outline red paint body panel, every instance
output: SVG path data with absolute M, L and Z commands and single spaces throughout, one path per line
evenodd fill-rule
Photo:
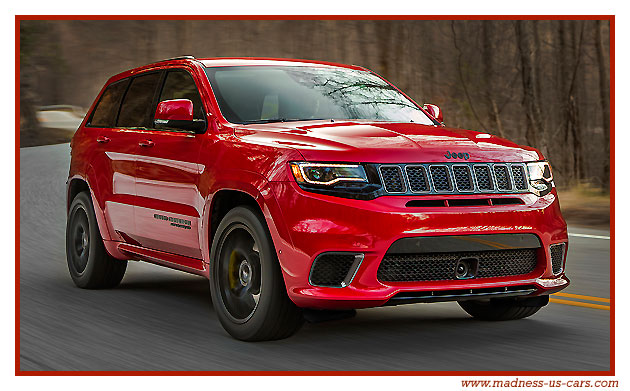
M 565 223 L 561 215 L 555 190 L 543 197 L 527 194 L 491 195 L 495 197 L 516 197 L 524 201 L 522 205 L 411 208 L 406 206 L 407 201 L 422 199 L 488 198 L 482 194 L 462 195 L 382 196 L 372 200 L 358 200 L 322 195 L 301 190 L 290 172 L 289 161 L 376 163 L 417 163 L 446 162 L 445 153 L 469 153 L 471 162 L 529 162 L 545 159 L 537 150 L 479 132 L 418 124 L 371 121 L 309 121 L 247 125 L 230 124 L 221 114 L 204 70 L 205 66 L 259 65 L 342 66 L 338 64 L 288 60 L 234 58 L 236 59 L 171 60 L 131 70 L 112 77 L 108 84 L 143 72 L 179 68 L 184 69 L 192 75 L 199 90 L 209 129 L 203 134 L 146 129 L 93 128 L 86 126 L 88 115 L 73 138 L 69 181 L 84 180 L 90 188 L 101 233 L 107 249 L 116 258 L 145 260 L 208 277 L 208 265 L 211 261 L 211 212 L 215 195 L 222 190 L 240 191 L 255 199 L 264 215 L 278 256 L 289 296 L 298 306 L 318 308 L 358 308 L 381 305 L 398 292 L 499 287 L 530 284 L 538 287 L 536 294 L 560 290 L 569 283 L 563 275 L 553 277 L 548 245 L 568 241 Z M 375 277 L 381 258 L 394 241 L 407 237 L 496 233 L 533 233 L 541 240 L 540 261 L 535 271 L 525 276 L 463 280 L 384 284 Z M 309 285 L 309 274 L 315 256 L 327 251 L 354 251 L 364 253 L 365 257 L 352 283 L 345 288 L 322 288 Z M 539 278 L 557 280 L 557 286 L 544 287 Z
M 321 161 L 385 163 L 446 162 L 444 155 L 447 150 L 453 152 L 470 152 L 470 162 L 523 162 L 541 160 L 543 156 L 533 148 L 525 147 L 495 136 L 481 138 L 489 135 L 474 131 L 431 126 L 409 123 L 394 123 L 366 121 L 304 121 L 298 122 L 241 126 L 236 129 L 236 135 L 243 140 L 256 144 L 260 143 L 295 148 L 304 156 L 305 160 Z
M 394 241 L 406 237 L 452 235 L 510 233 L 533 233 L 539 237 L 545 250 L 551 243 L 567 242 L 566 225 L 561 216 L 555 191 L 541 198 L 531 195 L 522 195 L 526 205 L 477 207 L 423 208 L 421 212 L 405 206 L 406 202 L 419 197 L 393 196 L 381 197 L 371 201 L 351 200 L 340 201 L 335 197 L 307 193 L 298 188 L 294 182 L 275 182 L 272 187 L 278 198 L 291 205 L 290 209 L 283 210 L 283 217 L 289 229 L 293 245 L 291 249 L 286 249 L 280 259 L 285 268 L 285 276 L 290 296 L 298 305 L 313 306 L 319 300 L 324 302 L 316 307 L 329 307 L 328 300 L 357 300 L 358 291 L 362 300 L 373 300 L 383 302 L 400 291 L 455 289 L 512 285 L 535 284 L 537 278 L 553 278 L 549 261 L 539 265 L 532 274 L 517 279 L 511 277 L 414 283 L 402 283 L 386 284 L 377 280 L 376 271 L 383 256 Z M 344 289 L 311 287 L 302 276 L 309 274 L 311 265 L 316 256 L 325 251 L 352 251 L 365 253 L 365 258 L 351 285 Z M 448 196 L 452 198 L 469 198 L 469 196 Z M 549 254 L 545 253 L 542 258 L 549 260 Z
M 155 116 L 155 119 L 168 120 L 191 121 L 193 120 L 193 102 L 187 99 L 175 99 L 171 100 L 163 101 L 158 104 Z
M 140 201 L 134 205 L 136 231 L 130 236 L 142 246 L 153 249 L 186 256 L 201 259 L 199 232 L 200 219 L 204 203 L 198 188 L 199 179 L 204 167 L 198 163 L 203 136 L 180 132 L 158 131 L 140 131 L 138 133 L 140 140 L 150 140 L 154 145 L 150 147 L 140 147 L 136 162 L 136 195 Z M 178 219 L 175 221 L 163 221 L 156 218 L 155 214 Z M 182 228 L 175 229 L 173 223 Z

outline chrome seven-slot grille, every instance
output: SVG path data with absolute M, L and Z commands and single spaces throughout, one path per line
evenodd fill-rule
M 455 193 L 492 193 L 496 192 L 511 193 L 522 193 L 528 191 L 528 178 L 525 164 L 521 163 L 440 163 L 436 164 L 406 164 L 380 165 L 378 169 L 385 191 L 391 194 L 416 194 L 421 193 L 432 194 Z

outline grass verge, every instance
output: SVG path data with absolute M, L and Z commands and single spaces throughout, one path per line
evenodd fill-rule
M 558 195 L 563 216 L 569 225 L 594 228 L 609 229 L 610 221 L 610 199 L 609 194 L 603 192 L 599 189 L 587 184 L 582 184 L 569 188 L 558 189 Z
M 66 129 L 50 128 L 42 128 L 36 131 L 35 130 L 23 131 L 20 132 L 20 147 L 27 147 L 57 144 L 66 143 L 70 141 L 75 131 Z

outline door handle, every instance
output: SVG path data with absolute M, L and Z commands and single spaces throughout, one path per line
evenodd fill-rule
M 151 140 L 142 140 L 144 141 L 140 141 L 139 144 L 142 147 L 152 147 L 154 146 L 154 142 Z
M 96 140 L 99 143 L 108 143 L 110 140 L 111 139 L 105 136 L 98 136 Z

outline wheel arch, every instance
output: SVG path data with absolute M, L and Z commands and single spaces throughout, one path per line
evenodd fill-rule
M 88 191 L 90 195 L 100 234 L 104 240 L 110 240 L 110 234 L 105 219 L 104 213 L 97 201 L 94 189 L 86 177 L 79 175 L 74 175 L 68 179 L 67 184 L 66 215 L 69 211 L 73 200 L 80 192 Z
M 286 227 L 277 201 L 267 181 L 263 179 L 255 182 L 229 182 L 217 187 L 209 198 L 204 209 L 204 227 L 202 231 L 203 236 L 201 240 L 204 261 L 209 265 L 211 258 L 210 251 L 216 230 L 221 220 L 228 211 L 238 206 L 249 206 L 258 211 L 263 218 L 269 231 L 276 254 L 282 253 L 283 249 L 288 249 L 292 247 L 289 237 L 289 233 Z M 284 270 L 282 257 L 278 257 L 284 278 Z

